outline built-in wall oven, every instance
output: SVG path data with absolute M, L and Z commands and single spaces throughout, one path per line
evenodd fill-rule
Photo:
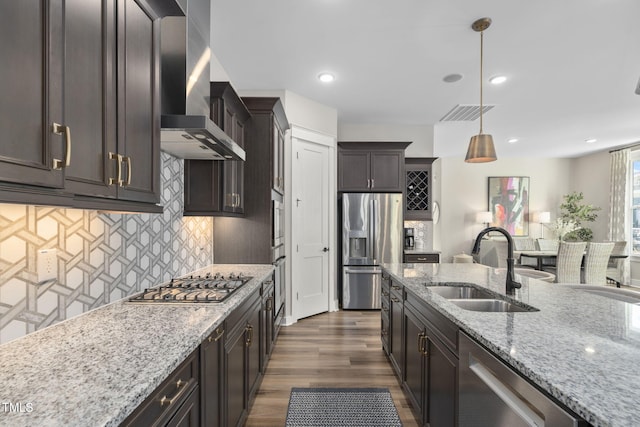
M 285 231 L 284 222 L 284 204 L 282 200 L 282 196 L 273 192 L 272 195 L 272 254 L 272 262 L 275 268 L 274 287 L 274 304 L 275 302 L 274 314 L 276 321 L 276 325 L 280 325 L 280 321 L 284 314 L 285 286 L 285 268 L 286 264 L 284 235 Z

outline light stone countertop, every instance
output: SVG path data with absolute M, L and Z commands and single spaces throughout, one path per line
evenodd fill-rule
M 203 340 L 272 273 L 273 265 L 211 265 L 192 274 L 241 272 L 254 278 L 240 288 L 221 304 L 137 304 L 125 302 L 128 298 L 103 306 L 0 346 L 0 426 L 117 426 L 142 403 L 179 364 L 198 347 Z M 23 412 L 10 411 L 9 402 L 17 409 Z
M 462 309 L 442 297 L 431 292 L 428 285 L 469 283 L 478 285 L 505 295 L 505 269 L 496 269 L 477 264 L 388 264 L 383 266 L 390 275 L 459 326 L 463 330 L 491 350 L 517 370 L 594 426 L 640 426 L 640 305 L 633 305 L 568 287 L 518 276 L 522 286 L 512 298 L 541 310 L 536 312 L 497 313 L 477 312 Z

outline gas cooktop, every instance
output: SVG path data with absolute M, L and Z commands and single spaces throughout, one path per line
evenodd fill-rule
M 204 277 L 200 276 L 191 276 L 183 278 L 173 278 L 168 284 L 155 288 L 147 288 L 144 292 L 129 299 L 130 302 L 141 303 L 214 303 L 221 302 L 227 298 L 240 287 L 252 279 L 252 277 L 232 273 L 226 276 L 218 273 L 214 275 L 208 274 Z

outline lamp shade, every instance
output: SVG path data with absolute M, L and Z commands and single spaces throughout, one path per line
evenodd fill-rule
M 486 212 L 477 212 L 476 215 L 476 223 L 491 223 L 492 221 L 492 213 L 488 211 Z
M 540 212 L 538 215 L 538 222 L 542 224 L 550 223 L 551 221 L 550 212 Z
M 497 159 L 492 136 L 488 134 L 479 134 L 471 137 L 466 156 L 465 162 L 470 163 L 478 163 L 491 162 L 497 160 Z

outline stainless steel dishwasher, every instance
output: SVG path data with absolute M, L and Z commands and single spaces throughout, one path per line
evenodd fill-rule
M 461 331 L 459 341 L 460 346 L 459 359 L 460 364 L 459 377 L 459 427 L 511 427 L 530 426 L 541 427 L 588 426 L 586 422 L 561 407 L 504 363 Z

